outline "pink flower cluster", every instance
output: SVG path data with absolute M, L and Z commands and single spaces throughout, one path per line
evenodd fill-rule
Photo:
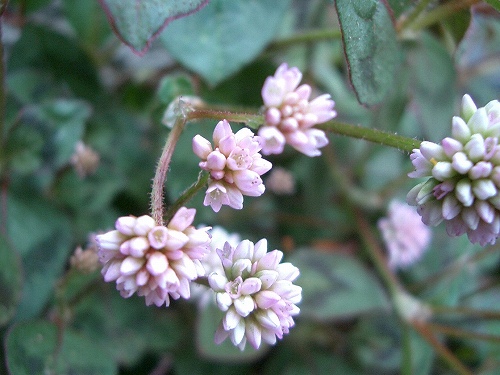
M 402 202 L 394 201 L 389 206 L 387 217 L 381 218 L 378 222 L 378 226 L 381 232 L 388 251 L 389 259 L 388 263 L 391 268 L 403 268 L 409 266 L 417 261 L 427 249 L 431 238 L 431 230 L 422 221 L 415 209 Z
M 427 180 L 416 185 L 407 195 L 407 203 L 416 206 L 424 224 L 435 226 L 444 220 L 449 236 L 457 236 L 467 233 L 469 240 L 480 245 L 494 244 L 500 234 L 500 104 L 498 100 L 489 101 L 486 106 L 477 108 L 469 94 L 463 96 L 460 116 L 454 116 L 452 120 L 451 137 L 444 138 L 440 144 L 424 141 L 414 150 L 410 157 L 415 170 L 407 176 L 414 178 L 427 177 Z
M 98 254 L 101 262 L 104 266 L 101 272 L 106 282 L 116 281 L 117 287 L 122 297 L 127 298 L 136 293 L 140 296 L 145 296 L 147 306 L 153 304 L 157 306 L 170 304 L 169 296 L 175 299 L 182 297 L 186 299 L 190 297 L 190 282 L 204 273 L 199 260 L 207 253 L 210 242 L 209 227 L 197 229 L 192 226 L 196 210 L 182 207 L 176 213 L 167 226 L 156 225 L 154 219 L 149 216 L 136 217 L 132 216 L 120 217 L 115 224 L 116 229 L 96 237 L 99 247 Z
M 216 343 L 220 343 L 229 337 L 233 344 L 243 350 L 247 341 L 256 349 L 260 347 L 262 340 L 270 344 L 276 344 L 276 338 L 282 338 L 294 324 L 293 316 L 297 315 L 300 311 L 296 304 L 301 301 L 302 288 L 292 283 L 299 276 L 299 270 L 290 263 L 280 263 L 283 253 L 277 249 L 267 253 L 267 240 L 263 239 L 254 244 L 248 240 L 244 240 L 235 247 L 226 242 L 223 247 L 217 251 L 223 266 L 224 274 L 215 272 L 209 275 L 209 284 L 216 293 L 216 300 L 218 307 L 226 313 L 216 332 L 215 339 Z
M 192 143 L 194 153 L 202 160 L 199 164 L 200 168 L 210 172 L 210 179 L 204 202 L 204 206 L 211 206 L 214 211 L 218 212 L 222 205 L 227 205 L 238 210 L 243 207 L 243 195 L 250 196 L 261 196 L 266 189 L 260 176 L 270 170 L 273 164 L 262 158 L 259 152 L 261 148 L 261 138 L 254 135 L 250 129 L 244 128 L 233 134 L 230 124 L 226 120 L 222 120 L 217 125 L 213 133 L 214 149 L 209 141 L 200 135 L 194 137 Z
M 262 96 L 265 106 L 265 125 L 259 129 L 258 134 L 266 140 L 261 152 L 266 155 L 271 154 L 279 154 L 283 152 L 286 143 L 308 156 L 317 156 L 321 154 L 318 149 L 328 144 L 328 139 L 322 130 L 313 128 L 314 125 L 326 122 L 337 116 L 337 112 L 333 109 L 335 104 L 328 93 L 309 101 L 312 89 L 310 85 L 304 84 L 298 87 L 303 75 L 297 67 L 289 68 L 287 64 L 283 63 L 278 68 L 274 75 L 267 78 L 262 89 Z

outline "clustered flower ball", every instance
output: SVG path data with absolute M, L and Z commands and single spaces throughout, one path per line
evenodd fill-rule
M 181 297 L 186 299 L 190 298 L 190 282 L 204 273 L 200 260 L 208 251 L 210 242 L 209 227 L 197 229 L 192 226 L 196 210 L 181 207 L 170 221 L 167 226 L 157 225 L 152 217 L 146 216 L 136 217 L 132 216 L 120 217 L 115 224 L 116 229 L 96 237 L 99 246 L 98 255 L 103 266 L 102 273 L 106 282 L 116 281 L 117 287 L 122 297 L 127 298 L 134 294 L 145 297 L 146 305 L 169 306 L 170 298 L 177 299 Z
M 289 68 L 287 64 L 283 63 L 278 68 L 274 75 L 267 77 L 262 89 L 262 96 L 265 107 L 265 124 L 258 130 L 258 135 L 266 139 L 262 149 L 262 154 L 279 154 L 283 152 L 286 143 L 308 156 L 317 156 L 322 153 L 318 149 L 328 144 L 328 139 L 322 130 L 313 128 L 314 125 L 323 123 L 337 116 L 337 112 L 333 109 L 335 104 L 328 93 L 309 101 L 312 89 L 310 85 L 304 84 L 298 87 L 303 75 L 297 67 Z
M 381 233 L 388 252 L 388 266 L 394 269 L 407 267 L 418 261 L 427 249 L 431 239 L 431 229 L 423 223 L 415 209 L 402 202 L 396 201 L 392 201 L 389 206 L 387 217 L 381 218 L 377 223 Z
M 293 316 L 299 314 L 299 308 L 295 305 L 300 302 L 302 288 L 292 283 L 299 276 L 299 270 L 290 263 L 280 263 L 283 253 L 277 249 L 267 253 L 267 240 L 263 239 L 254 244 L 248 240 L 244 240 L 235 247 L 226 242 L 222 249 L 217 250 L 225 273 L 211 273 L 208 278 L 211 288 L 215 291 L 217 305 L 225 314 L 215 334 L 215 342 L 219 344 L 228 337 L 234 345 L 243 350 L 247 341 L 256 349 L 260 347 L 262 341 L 272 344 L 276 344 L 276 338 L 282 338 L 294 324 Z
M 210 172 L 210 179 L 204 201 L 204 206 L 210 206 L 217 213 L 224 204 L 236 209 L 241 209 L 243 205 L 243 195 L 256 197 L 264 193 L 265 187 L 260 176 L 271 169 L 272 164 L 263 158 L 259 152 L 262 147 L 262 140 L 246 127 L 233 134 L 230 124 L 226 120 L 222 120 L 216 126 L 213 133 L 214 149 L 209 141 L 200 135 L 194 136 L 192 144 L 194 153 L 202 160 L 199 165 L 202 169 Z
M 500 103 L 496 100 L 489 102 L 485 107 L 477 108 L 469 95 L 464 95 L 460 115 L 452 118 L 452 137 L 447 137 L 438 144 L 426 141 L 422 142 L 419 149 L 414 149 L 411 158 L 415 170 L 408 175 L 413 178 L 428 177 L 426 181 L 417 185 L 408 193 L 407 202 L 412 205 L 416 205 L 424 223 L 434 226 L 445 220 L 448 235 L 457 236 L 467 233 L 469 241 L 483 245 L 495 243 L 500 232 L 500 148 L 499 144 L 500 128 Z

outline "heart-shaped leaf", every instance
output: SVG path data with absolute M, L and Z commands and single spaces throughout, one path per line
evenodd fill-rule
M 400 50 L 395 29 L 388 10 L 383 1 L 371 0 L 356 1 L 346 0 L 335 0 L 336 7 L 341 27 L 344 48 L 348 64 L 350 78 L 360 103 L 367 105 L 374 105 L 382 102 L 393 85 L 396 75 L 396 71 L 401 60 Z
M 313 249 L 303 249 L 295 252 L 288 260 L 300 269 L 300 276 L 297 282 L 303 289 L 302 293 L 303 299 L 300 305 L 302 316 L 324 321 L 339 318 L 353 317 L 363 313 L 378 310 L 384 310 L 388 308 L 388 300 L 384 291 L 377 279 L 360 263 L 354 258 L 342 254 L 317 252 Z
M 209 2 L 206 0 L 103 0 L 99 0 L 107 15 L 110 23 L 117 36 L 135 52 L 140 55 L 144 54 L 148 49 L 152 41 L 163 29 L 169 22 L 175 19 L 189 14 L 198 10 Z
M 272 1 L 266 0 L 212 0 L 208 6 L 192 16 L 171 23 L 161 36 L 161 40 L 172 56 L 184 65 L 202 76 L 208 83 L 215 85 L 236 72 L 255 58 L 274 37 L 289 5 L 289 0 Z
M 65 374 L 94 374 L 111 375 L 117 373 L 116 365 L 109 354 L 109 350 L 102 345 L 70 329 L 65 330 L 64 333 L 58 332 L 56 325 L 45 321 L 28 321 L 15 325 L 10 331 L 6 340 L 6 346 L 7 366 L 11 374 L 46 374 L 50 373 Z

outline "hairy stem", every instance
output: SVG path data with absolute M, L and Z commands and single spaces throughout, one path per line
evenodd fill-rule
M 163 203 L 164 185 L 166 180 L 166 176 L 173 153 L 178 140 L 183 130 L 186 123 L 186 118 L 183 116 L 179 116 L 176 120 L 163 149 L 161 156 L 158 162 L 155 175 L 153 180 L 151 196 L 151 210 L 152 216 L 157 225 L 163 225 L 163 216 L 164 210 Z
M 220 120 L 225 119 L 229 122 L 236 122 L 243 123 L 252 128 L 257 128 L 264 123 L 264 116 L 260 114 L 252 113 L 238 113 L 229 111 L 200 108 L 196 108 L 187 113 L 187 120 L 204 119 L 212 119 L 220 121 Z
M 317 126 L 318 128 L 332 133 L 360 139 L 396 148 L 401 151 L 411 153 L 414 148 L 419 148 L 421 141 L 411 138 L 376 129 L 369 128 L 335 121 L 330 121 L 328 122 Z

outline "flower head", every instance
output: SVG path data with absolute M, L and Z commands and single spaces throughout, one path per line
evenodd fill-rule
M 72 164 L 80 178 L 84 178 L 94 173 L 97 169 L 99 165 L 100 159 L 100 155 L 94 150 L 89 146 L 85 144 L 81 141 L 78 141 L 75 146 L 75 151 L 71 157 L 70 162 Z
M 289 68 L 287 64 L 283 63 L 278 68 L 274 75 L 267 78 L 262 89 L 262 96 L 265 107 L 265 125 L 259 129 L 258 134 L 266 140 L 262 150 L 263 155 L 282 153 L 286 143 L 308 156 L 317 156 L 321 154 L 318 149 L 328 144 L 328 139 L 322 130 L 311 128 L 315 125 L 326 122 L 337 116 L 337 112 L 333 109 L 335 104 L 328 93 L 309 101 L 312 89 L 309 85 L 305 84 L 298 86 L 302 78 L 302 74 L 297 67 Z
M 293 174 L 287 170 L 283 168 L 279 167 L 275 167 L 270 173 L 266 180 L 266 184 L 269 190 L 273 192 L 278 195 L 292 195 L 295 191 L 295 180 Z
M 147 305 L 168 306 L 170 302 L 169 296 L 174 299 L 190 297 L 190 282 L 204 273 L 199 260 L 208 252 L 210 237 L 208 233 L 209 227 L 196 229 L 191 225 L 197 210 L 181 207 L 170 221 L 167 226 L 158 226 L 150 216 L 133 217 L 135 216 L 120 217 L 115 224 L 116 229 L 96 237 L 99 247 L 98 255 L 103 266 L 102 273 L 106 282 L 115 281 L 122 297 L 127 298 L 136 293 L 140 296 L 145 296 Z
M 234 134 L 227 120 L 222 120 L 216 126 L 213 135 L 214 149 L 209 141 L 199 135 L 194 136 L 192 144 L 194 153 L 203 160 L 198 164 L 202 169 L 210 172 L 210 179 L 204 202 L 204 206 L 211 206 L 215 212 L 219 211 L 222 205 L 227 205 L 238 210 L 243 207 L 243 195 L 252 196 L 259 196 L 263 194 L 265 188 L 260 176 L 271 169 L 272 164 L 263 158 L 259 152 L 261 148 L 261 138 L 254 135 L 250 129 L 244 128 Z
M 223 273 L 214 272 L 208 276 L 209 284 L 216 294 L 216 300 L 218 307 L 226 313 L 217 330 L 215 338 L 216 343 L 220 343 L 229 337 L 234 345 L 243 350 L 247 341 L 256 349 L 260 347 L 262 340 L 270 344 L 274 344 L 277 338 L 282 338 L 294 324 L 293 316 L 299 314 L 299 308 L 295 305 L 300 302 L 302 289 L 292 283 L 299 276 L 299 270 L 290 263 L 280 263 L 283 253 L 277 249 L 267 253 L 267 240 L 263 239 L 255 244 L 245 239 L 235 247 L 226 242 L 222 248 L 217 250 L 223 267 Z
M 225 242 L 227 242 L 232 246 L 236 247 L 241 240 L 239 233 L 228 233 L 222 226 L 215 226 L 210 230 L 211 240 L 208 253 L 204 255 L 202 259 L 199 259 L 204 270 L 204 275 L 207 276 L 214 272 L 222 274 L 224 272 L 217 250 L 223 247 Z M 213 290 L 204 285 L 194 283 L 191 293 L 192 298 L 196 299 L 200 307 L 204 307 L 213 301 Z
M 462 102 L 461 115 L 453 117 L 452 126 L 452 136 L 442 140 L 440 144 L 424 141 L 410 156 L 415 169 L 408 177 L 429 177 L 426 181 L 417 185 L 408 193 L 407 200 L 409 204 L 416 205 L 424 223 L 428 225 L 438 225 L 441 221 L 445 221 L 448 234 L 453 237 L 466 233 L 472 243 L 479 243 L 483 246 L 489 243 L 494 244 L 500 232 L 500 195 L 498 191 L 500 184 L 500 103 L 496 100 L 489 102 L 485 107 L 477 108 L 469 95 L 464 95 Z
M 381 232 L 389 254 L 389 264 L 390 268 L 406 267 L 412 264 L 419 259 L 428 246 L 431 238 L 431 231 L 427 226 L 423 224 L 415 209 L 404 203 L 393 201 L 390 205 L 388 211 L 388 216 L 383 218 L 378 221 L 378 226 Z

